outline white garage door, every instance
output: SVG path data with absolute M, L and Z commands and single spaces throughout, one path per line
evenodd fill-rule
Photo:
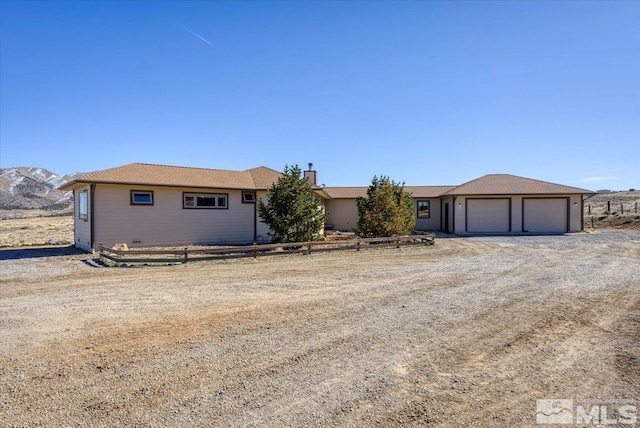
M 466 228 L 467 232 L 510 232 L 510 223 L 509 219 L 510 213 L 510 200 L 505 198 L 498 199 L 467 199 L 467 219 Z
M 563 233 L 568 231 L 567 226 L 567 198 L 523 198 L 523 231 L 539 233 Z

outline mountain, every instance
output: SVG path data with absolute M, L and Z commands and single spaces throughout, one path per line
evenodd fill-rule
M 61 176 L 42 168 L 30 167 L 0 168 L 0 209 L 34 209 L 61 210 L 70 208 L 73 202 L 73 193 L 57 190 L 60 185 L 78 176 L 79 174 Z

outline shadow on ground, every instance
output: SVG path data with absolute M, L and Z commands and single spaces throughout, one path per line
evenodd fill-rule
M 64 256 L 86 254 L 86 252 L 73 246 L 53 246 L 51 247 L 38 247 L 22 248 L 0 249 L 0 260 L 6 260 L 25 259 Z

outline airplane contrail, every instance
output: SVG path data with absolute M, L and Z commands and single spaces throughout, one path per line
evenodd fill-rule
M 206 43 L 212 46 L 212 43 L 210 42 L 206 39 L 188 28 L 181 24 L 179 24 L 181 27 L 190 33 Z

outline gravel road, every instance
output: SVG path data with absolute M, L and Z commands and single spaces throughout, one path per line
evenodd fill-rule
M 23 255 L 0 249 L 0 426 L 463 426 L 535 426 L 536 398 L 640 399 L 640 234 L 628 231 L 558 236 L 449 238 L 441 235 L 434 246 L 193 263 L 188 265 L 107 269 L 94 263 L 91 255 L 30 249 Z

